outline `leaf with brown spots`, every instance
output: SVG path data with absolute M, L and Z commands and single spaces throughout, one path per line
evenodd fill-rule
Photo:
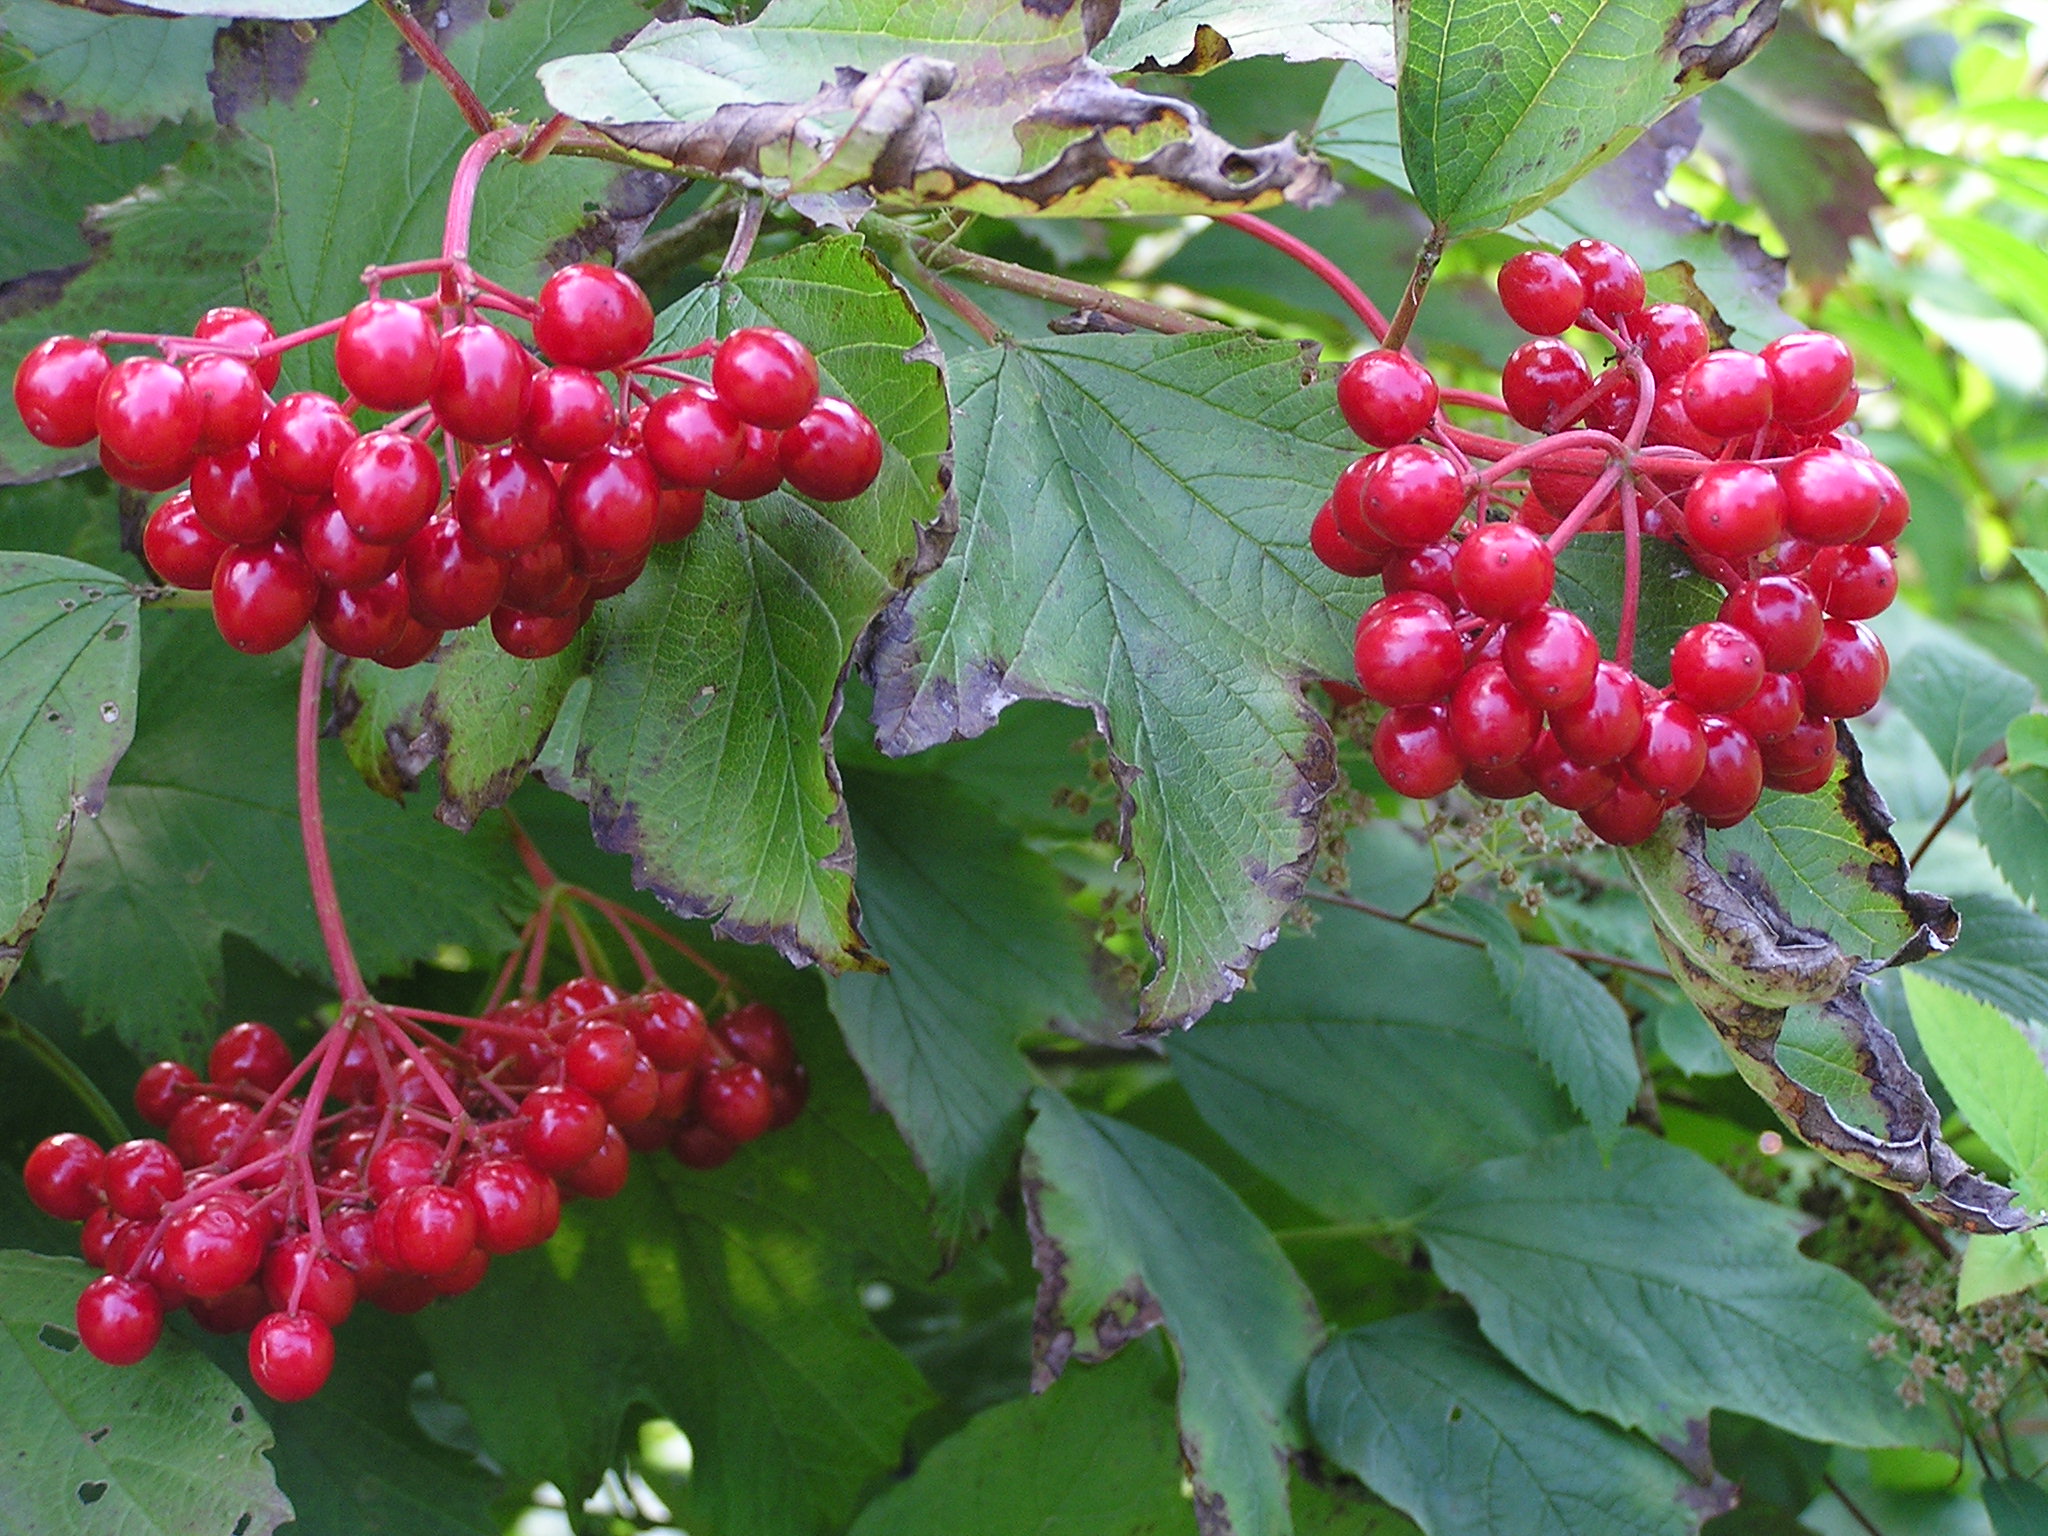
M 775 0 L 748 26 L 727 26 L 701 19 L 653 23 L 616 52 L 557 58 L 540 69 L 550 103 L 658 163 L 766 189 L 777 195 L 899 210 L 945 205 L 1005 216 L 1093 216 L 1243 211 L 1287 201 L 1316 202 L 1331 189 L 1327 168 L 1291 141 L 1242 150 L 1210 131 L 1201 113 L 1183 100 L 1130 90 L 1087 55 L 1117 13 L 1105 0 L 968 0 L 939 8 L 891 0 Z

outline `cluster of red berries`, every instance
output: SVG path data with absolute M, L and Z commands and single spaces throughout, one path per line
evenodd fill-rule
M 1764 788 L 1811 793 L 1832 777 L 1839 721 L 1871 710 L 1889 676 L 1887 653 L 1867 624 L 1897 593 L 1893 546 L 1909 517 L 1902 483 L 1841 428 L 1857 406 L 1851 354 L 1836 337 L 1813 331 L 1784 336 L 1756 352 L 1710 349 L 1705 323 L 1684 305 L 1647 305 L 1639 266 L 1615 245 L 1586 239 L 1558 254 L 1526 252 L 1504 264 L 1498 287 L 1509 318 L 1540 337 L 1516 349 L 1503 370 L 1501 400 L 1460 395 L 1544 436 L 1533 442 L 1504 442 L 1449 425 L 1436 379 L 1406 353 L 1382 349 L 1354 359 L 1340 374 L 1336 398 L 1349 425 L 1374 450 L 1345 470 L 1312 525 L 1311 544 L 1324 563 L 1346 576 L 1382 578 L 1385 593 L 1359 621 L 1354 654 L 1360 691 L 1386 708 L 1371 739 L 1377 770 L 1401 794 L 1428 799 L 1459 783 L 1497 800 L 1539 794 L 1615 845 L 1640 843 L 1680 803 L 1722 828 L 1750 815 Z M 1668 539 L 1727 592 L 1717 618 L 1686 630 L 1669 656 L 1670 685 L 1654 688 L 1630 666 L 1640 582 L 1639 538 Z M 1627 538 L 1621 633 L 1610 659 L 1583 618 L 1553 603 L 1557 552 L 1587 530 L 1621 530 Z M 1576 324 L 1606 339 L 1614 358 L 1599 376 L 1559 334 Z
M 628 588 L 657 544 L 683 539 L 701 523 L 707 493 L 743 502 L 788 485 L 821 502 L 851 499 L 875 481 L 883 459 L 879 434 L 857 406 L 819 393 L 816 361 L 800 342 L 780 330 L 752 327 L 686 351 L 647 356 L 656 323 L 648 299 L 628 275 L 593 263 L 560 268 L 531 301 L 484 284 L 463 266 L 461 302 L 376 296 L 383 277 L 456 267 L 447 262 L 371 270 L 371 295 L 338 320 L 280 339 L 263 316 L 241 307 L 210 310 L 189 337 L 51 337 L 30 352 L 14 376 L 14 404 L 42 443 L 72 449 L 98 440 L 101 465 L 120 484 L 151 492 L 179 489 L 152 512 L 143 531 L 144 557 L 163 581 L 210 593 L 220 633 L 243 652 L 274 652 L 311 626 L 331 650 L 401 668 L 428 657 L 444 632 L 488 621 L 498 645 L 531 660 L 563 650 L 600 600 Z M 307 390 L 273 401 L 282 352 L 330 333 L 346 400 Z M 508 330 L 475 317 L 478 307 L 507 311 L 528 322 L 537 355 Z M 151 343 L 162 355 L 109 360 L 106 343 Z M 671 366 L 710 352 L 709 384 Z M 360 429 L 361 412 L 385 413 L 384 424 Z M 658 378 L 674 387 L 657 398 L 647 385 Z
M 563 1197 L 610 1198 L 626 1183 L 629 1151 L 665 1147 L 689 1167 L 716 1168 L 742 1144 L 794 1119 L 807 1097 L 807 1078 L 780 1015 L 761 1004 L 739 1005 L 712 1024 L 689 997 L 659 989 L 628 996 L 604 981 L 581 976 L 540 999 L 513 1002 L 465 1025 L 453 1042 L 382 1008 L 327 1036 L 301 1063 L 269 1025 L 238 1023 L 212 1045 L 204 1079 L 180 1062 L 162 1061 L 144 1071 L 135 1090 L 136 1111 L 165 1134 L 105 1149 L 77 1134 L 52 1135 L 32 1151 L 23 1173 L 30 1198 L 51 1217 L 84 1222 L 81 1252 L 105 1273 L 85 1287 L 75 1310 L 79 1336 L 96 1358 L 121 1366 L 147 1357 L 161 1336 L 166 1312 L 184 1305 L 209 1331 L 249 1332 L 252 1377 L 270 1397 L 291 1402 L 317 1393 L 333 1367 L 336 1328 L 359 1300 L 402 1313 L 476 1286 L 493 1257 L 541 1244 L 555 1231 Z

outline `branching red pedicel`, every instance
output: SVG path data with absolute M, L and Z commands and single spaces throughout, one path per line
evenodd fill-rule
M 1487 799 L 1542 795 L 1613 845 L 1641 843 L 1681 804 L 1718 828 L 1746 819 L 1766 787 L 1803 794 L 1828 784 L 1836 767 L 1837 723 L 1873 708 L 1889 674 L 1885 648 L 1866 624 L 1896 596 L 1895 544 L 1909 517 L 1903 485 L 1844 428 L 1858 400 L 1849 349 L 1827 333 L 1795 332 L 1755 352 L 1710 349 L 1706 324 L 1683 305 L 1646 303 L 1643 273 L 1623 250 L 1585 239 L 1557 254 L 1529 251 L 1504 264 L 1498 288 L 1509 318 L 1536 336 L 1507 359 L 1499 399 L 1460 391 L 1452 402 L 1409 353 L 1381 348 L 1350 361 L 1336 384 L 1339 410 L 1370 451 L 1344 471 L 1310 528 L 1314 553 L 1340 575 L 1382 578 L 1385 593 L 1360 619 L 1354 657 L 1361 692 L 1384 709 L 1371 740 L 1376 769 L 1399 793 L 1426 800 L 1460 783 Z M 1653 687 L 1634 672 L 1645 536 L 1671 542 L 1726 592 L 1717 618 L 1689 628 L 1672 647 L 1669 686 Z M 1557 556 L 1584 531 L 1621 532 L 1625 543 L 1618 637 L 1609 657 L 1583 619 L 1553 602 Z M 1444 417 L 1445 403 L 1496 411 L 1539 437 L 1521 444 L 1461 429 Z M 1612 359 L 1597 376 L 1561 333 L 1577 325 L 1605 341 Z M 1376 313 L 1345 279 L 1333 284 L 1382 336 Z
M 795 1118 L 807 1098 L 807 1079 L 782 1018 L 761 1003 L 739 1001 L 734 981 L 644 915 L 558 880 L 517 827 L 514 833 L 540 897 L 480 1016 L 463 1017 L 381 1003 L 370 994 L 348 941 L 325 844 L 316 752 L 325 647 L 309 640 L 297 721 L 299 805 L 314 905 L 341 999 L 336 1019 L 301 1061 L 267 1024 L 237 1023 L 214 1042 L 203 1072 L 170 1060 L 148 1067 L 134 1090 L 137 1113 L 165 1134 L 109 1148 L 68 1132 L 38 1144 L 24 1169 L 29 1197 L 50 1216 L 84 1223 L 80 1249 L 104 1274 L 87 1286 L 76 1309 L 79 1334 L 93 1355 L 117 1365 L 144 1359 L 161 1335 L 166 1313 L 183 1306 L 210 1331 L 250 1331 L 250 1372 L 266 1394 L 290 1402 L 318 1392 L 334 1365 L 334 1332 L 358 1301 L 406 1313 L 479 1284 L 493 1257 L 544 1242 L 556 1227 L 563 1198 L 609 1198 L 625 1185 L 629 1152 L 664 1149 L 691 1168 L 717 1168 L 746 1143 Z M 642 938 L 658 940 L 706 974 L 720 1017 L 665 984 Z M 632 993 L 599 974 L 607 964 L 585 917 L 604 923 L 640 974 Z M 542 990 L 558 928 L 576 961 L 576 976 Z
M 124 486 L 172 493 L 148 518 L 142 539 L 149 566 L 171 586 L 211 592 L 214 617 L 228 643 L 250 654 L 279 650 L 310 626 L 331 650 L 401 669 L 427 659 L 445 633 L 487 621 L 499 647 L 538 660 L 568 647 L 598 602 L 632 585 L 656 545 L 686 539 L 701 525 L 707 493 L 745 502 L 785 486 L 820 503 L 852 499 L 875 483 L 884 457 L 877 429 L 855 404 L 819 394 L 817 363 L 799 340 L 755 327 L 681 350 L 650 354 L 656 317 L 633 279 L 612 268 L 582 262 L 556 271 L 531 299 L 480 276 L 468 261 L 471 214 L 482 169 L 497 156 L 548 143 L 550 128 L 495 127 L 469 146 L 454 175 L 440 256 L 366 270 L 367 297 L 344 315 L 280 338 L 262 316 L 241 308 L 211 310 L 188 337 L 112 333 L 48 339 L 28 355 L 14 376 L 14 404 L 39 442 L 71 449 L 98 442 L 101 465 Z M 331 338 L 345 400 L 308 390 L 272 400 L 283 352 Z M 389 297 L 385 286 L 431 276 L 437 289 L 427 297 Z M 675 365 L 709 356 L 710 383 Z M 114 361 L 108 348 L 154 349 Z

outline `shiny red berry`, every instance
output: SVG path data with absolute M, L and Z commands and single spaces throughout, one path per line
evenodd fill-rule
M 1750 634 L 1761 647 L 1766 668 L 1775 673 L 1794 671 L 1811 659 L 1820 645 L 1823 629 L 1823 610 L 1810 585 L 1799 576 L 1774 573 L 1763 575 L 1733 590 L 1722 602 L 1718 617 Z
M 882 467 L 883 445 L 874 425 L 856 406 L 835 397 L 822 397 L 794 426 L 781 434 L 778 450 L 781 474 L 795 491 L 816 501 L 841 502 L 859 495 L 874 483 Z
M 559 1219 L 559 1200 L 550 1179 L 527 1162 L 516 1158 L 492 1158 L 470 1165 L 459 1178 L 456 1185 L 468 1196 L 477 1216 L 477 1246 L 490 1255 L 501 1255 L 536 1246 L 550 1238 Z
M 1647 791 L 1664 799 L 1680 797 L 1691 789 L 1705 767 L 1706 741 L 1697 712 L 1678 699 L 1657 699 L 1643 708 L 1643 722 L 1637 739 L 1624 759 L 1628 774 Z
M 275 332 L 267 319 L 258 312 L 239 306 L 222 306 L 208 310 L 194 326 L 193 337 L 240 349 L 255 349 L 275 340 Z M 263 389 L 267 391 L 276 386 L 281 372 L 281 356 L 273 354 L 262 358 L 247 359 Z
M 1473 530 L 1460 544 L 1451 569 L 1458 594 L 1467 609 L 1486 618 L 1515 620 L 1537 612 L 1551 596 L 1555 578 L 1555 560 L 1544 540 L 1527 527 L 1517 523 L 1487 523 Z
M 161 1240 L 169 1271 L 188 1294 L 204 1299 L 221 1297 L 253 1278 L 260 1268 L 265 1247 L 264 1234 L 243 1210 L 224 1200 L 208 1200 L 183 1210 L 163 1224 Z
M 534 1089 L 521 1104 L 520 1113 L 527 1123 L 524 1145 L 525 1158 L 543 1172 L 560 1173 L 576 1166 L 599 1149 L 607 1122 L 602 1106 L 589 1094 L 574 1086 L 548 1086 Z
M 267 1395 L 279 1402 L 299 1402 L 318 1393 L 331 1375 L 336 1346 L 328 1323 L 313 1313 L 288 1314 L 276 1312 L 262 1318 L 250 1333 L 249 1366 L 252 1378 Z
M 1822 550 L 1806 573 L 1827 616 L 1846 619 L 1870 619 L 1888 609 L 1898 592 L 1898 581 L 1893 557 L 1881 546 L 1856 545 Z
M 333 498 L 356 537 L 371 544 L 402 545 L 422 528 L 441 500 L 442 474 L 434 454 L 419 440 L 403 432 L 386 429 L 370 433 L 350 443 L 340 457 L 331 477 Z
M 716 494 L 733 501 L 748 501 L 767 495 L 779 488 L 783 481 L 779 455 L 779 433 L 744 423 L 742 433 L 742 449 L 734 464 L 715 479 L 710 488 Z
M 702 1008 L 691 999 L 671 991 L 649 994 L 631 1022 L 641 1050 L 656 1068 L 667 1073 L 696 1066 L 710 1050 L 710 1036 Z
M 644 354 L 653 337 L 654 313 L 645 294 L 633 279 L 617 269 L 590 263 L 578 263 L 558 269 L 544 283 L 538 296 L 539 311 L 532 322 L 535 345 L 554 362 L 594 370 L 614 369 Z
M 177 1111 L 190 1097 L 189 1089 L 200 1081 L 198 1074 L 181 1062 L 164 1060 L 152 1064 L 141 1073 L 133 1093 L 133 1101 L 138 1114 L 149 1124 L 162 1128 L 169 1125 Z
M 1726 713 L 1739 709 L 1755 695 L 1767 671 L 1763 649 L 1753 635 L 1735 625 L 1718 620 L 1698 624 L 1687 630 L 1673 646 L 1671 669 L 1673 693 L 1696 710 Z
M 251 1021 L 236 1024 L 221 1034 L 210 1049 L 208 1060 L 208 1079 L 217 1086 L 229 1087 L 246 1084 L 266 1094 L 280 1086 L 291 1071 L 293 1057 L 289 1047 L 274 1029 L 264 1023 Z
M 1769 549 L 1782 535 L 1785 522 L 1785 497 L 1775 477 L 1767 470 L 1746 462 L 1715 463 L 1703 472 L 1686 495 L 1683 516 L 1686 539 L 1702 552 L 1728 559 L 1740 559 Z
M 540 370 L 531 377 L 518 441 L 545 460 L 566 464 L 600 449 L 612 438 L 618 426 L 617 410 L 609 390 L 597 374 L 582 368 L 562 366 Z
M 91 442 L 98 432 L 96 406 L 100 390 L 111 366 L 102 349 L 77 337 L 56 336 L 39 343 L 19 364 L 13 380 L 13 402 L 31 436 L 48 447 L 73 448 Z
M 668 485 L 707 490 L 738 465 L 747 441 L 742 422 L 708 386 L 691 380 L 654 402 L 641 426 L 642 444 L 659 477 Z
M 1384 600 L 1367 611 L 1357 629 L 1353 656 L 1360 686 L 1375 701 L 1396 707 L 1431 703 L 1446 696 L 1464 670 L 1464 652 L 1448 610 L 1440 601 L 1417 594 L 1398 604 Z
M 137 1222 L 154 1218 L 165 1202 L 182 1192 L 184 1166 L 168 1144 L 152 1139 L 137 1139 L 118 1144 L 107 1152 L 100 1171 L 101 1190 L 114 1214 Z
M 1551 710 L 1549 717 L 1551 732 L 1566 755 L 1585 767 L 1598 767 L 1619 761 L 1635 744 L 1642 728 L 1643 710 L 1636 677 L 1618 663 L 1604 661 L 1598 664 L 1593 688 L 1580 703 Z
M 268 543 L 284 526 L 291 508 L 291 493 L 265 470 L 253 442 L 220 455 L 198 459 L 192 466 L 190 492 L 193 508 L 206 527 L 223 540 L 236 544 Z
M 733 1141 L 743 1143 L 755 1139 L 773 1127 L 774 1107 L 769 1078 L 759 1067 L 750 1062 L 740 1061 L 708 1069 L 699 1079 L 696 1094 L 696 1110 L 700 1119 L 710 1128 Z
M 1831 719 L 1853 718 L 1868 712 L 1876 703 L 1889 676 L 1889 658 L 1879 637 L 1863 623 L 1832 617 L 1825 621 L 1822 642 L 1816 654 L 1800 671 L 1808 714 Z
M 1639 265 L 1625 251 L 1610 242 L 1594 239 L 1582 239 L 1567 246 L 1561 255 L 1583 284 L 1586 311 L 1612 325 L 1642 309 L 1646 294 L 1645 281 Z
M 1694 363 L 1705 357 L 1710 349 L 1710 336 L 1704 321 L 1694 310 L 1682 304 L 1662 303 L 1647 306 L 1640 313 L 1629 317 L 1622 329 L 1626 338 L 1640 346 L 1643 361 L 1657 381 L 1679 378 Z
M 1731 438 L 1759 431 L 1770 422 L 1773 405 L 1770 375 L 1762 359 L 1754 353 L 1730 349 L 1710 353 L 1687 369 L 1681 384 L 1681 398 L 1688 417 L 1701 431 L 1718 438 Z
M 1763 761 L 1757 742 L 1735 722 L 1716 714 L 1704 714 L 1699 718 L 1706 745 L 1701 775 L 1685 796 L 1686 805 L 1700 812 L 1710 826 L 1730 827 L 1748 816 L 1758 802 L 1763 784 Z
M 506 580 L 505 562 L 473 543 L 452 516 L 440 516 L 431 519 L 406 543 L 404 565 L 413 616 L 428 628 L 441 631 L 465 628 L 484 619 L 502 598 Z
M 1401 706 L 1389 710 L 1376 725 L 1371 742 L 1371 756 L 1377 770 L 1391 787 L 1409 798 L 1426 799 L 1445 792 L 1458 782 L 1464 770 L 1450 727 L 1447 710 L 1440 704 Z
M 531 448 L 510 445 L 478 454 L 464 469 L 452 497 L 453 512 L 470 540 L 490 554 L 510 557 L 541 542 L 556 526 L 557 486 L 546 462 Z
M 441 337 L 439 363 L 429 401 L 446 432 L 461 441 L 480 447 L 505 441 L 521 428 L 532 369 L 528 354 L 515 338 L 498 327 L 479 321 L 453 327 Z
M 439 359 L 440 339 L 427 310 L 407 301 L 380 297 L 362 300 L 349 311 L 335 340 L 335 364 L 343 384 L 359 403 L 379 411 L 405 411 L 425 402 L 433 385 Z
M 23 1178 L 30 1200 L 44 1213 L 58 1220 L 80 1222 L 92 1214 L 101 1204 L 100 1179 L 106 1156 L 97 1143 L 76 1133 L 60 1133 L 44 1139 L 32 1149 L 24 1165 Z
M 1504 666 L 1498 661 L 1484 660 L 1474 663 L 1461 678 L 1450 696 L 1447 719 L 1456 753 L 1467 767 L 1499 769 L 1519 760 L 1534 743 L 1542 723 L 1542 714 L 1513 684 Z
M 1585 288 L 1576 270 L 1562 257 L 1548 252 L 1528 250 L 1506 260 L 1497 278 L 1497 289 L 1505 312 L 1514 324 L 1533 335 L 1555 337 L 1575 324 L 1586 305 Z
M 361 659 L 378 659 L 399 645 L 405 638 L 412 620 L 409 586 L 403 568 L 395 568 L 379 581 L 344 589 L 322 586 L 311 621 L 315 632 L 329 649 L 341 655 Z
M 1348 425 L 1364 441 L 1381 449 L 1414 441 L 1435 417 L 1439 395 L 1437 383 L 1427 369 L 1404 352 L 1380 348 L 1351 360 L 1340 373 L 1336 388 L 1338 406 Z
M 102 447 L 125 463 L 146 470 L 179 463 L 195 456 L 201 422 L 201 405 L 180 369 L 161 358 L 133 357 L 114 364 L 105 375 L 98 390 L 95 418 Z
M 169 585 L 186 590 L 206 590 L 211 584 L 213 572 L 230 543 L 211 530 L 199 517 L 188 492 L 179 492 L 158 506 L 145 523 L 142 538 L 144 556 L 151 570 Z
M 777 329 L 753 326 L 732 333 L 722 340 L 713 358 L 712 385 L 719 396 L 741 421 L 763 429 L 779 431 L 795 425 L 809 411 L 818 394 L 818 370 L 812 354 L 797 339 Z
M 580 567 L 587 571 L 604 562 L 643 558 L 654 542 L 654 524 L 661 486 L 645 453 L 623 445 L 613 445 L 572 465 L 562 478 L 557 502 L 563 526 Z
M 340 507 L 327 502 L 306 515 L 298 522 L 298 541 L 301 552 L 323 588 L 351 589 L 380 583 L 396 569 L 404 553 L 399 545 L 374 544 L 357 537 Z
M 1818 546 L 1859 542 L 1878 519 L 1886 491 L 1877 478 L 1868 473 L 1866 462 L 1834 448 L 1802 451 L 1779 469 L 1777 478 L 1784 495 L 1786 532 Z
M 294 544 L 281 540 L 266 545 L 233 547 L 219 562 L 212 581 L 214 619 L 221 633 L 232 647 L 247 654 L 265 654 L 283 648 L 302 632 L 310 620 L 320 591 L 318 580 Z
M 1582 354 L 1561 340 L 1539 339 L 1519 345 L 1504 363 L 1501 380 L 1502 396 L 1511 417 L 1519 424 L 1533 431 L 1548 431 L 1564 424 L 1564 412 L 1587 393 L 1592 384 L 1592 373 Z
M 257 438 L 264 468 L 272 478 L 290 490 L 307 494 L 330 494 L 337 465 L 357 436 L 356 428 L 334 399 L 318 392 L 301 392 L 286 396 L 267 416 Z
M 156 1293 L 149 1285 L 110 1274 L 101 1276 L 86 1287 L 76 1306 L 75 1319 L 80 1339 L 94 1357 L 109 1365 L 132 1365 L 147 1357 L 163 1334 L 164 1306 Z
M 1576 704 L 1591 692 L 1600 656 L 1597 638 L 1582 619 L 1565 609 L 1545 607 L 1515 621 L 1505 632 L 1501 659 L 1517 688 L 1533 703 L 1546 710 Z
M 183 365 L 188 385 L 200 406 L 200 429 L 195 448 L 202 455 L 221 454 L 244 446 L 252 441 L 273 404 L 253 367 L 247 362 L 222 355 L 204 355 L 188 359 Z
M 1665 802 L 1623 774 L 1608 796 L 1580 813 L 1582 822 L 1606 843 L 1623 847 L 1634 846 L 1648 840 L 1660 825 L 1666 806 Z
M 1763 347 L 1761 356 L 1770 377 L 1775 418 L 1795 428 L 1827 418 L 1853 389 L 1854 361 L 1849 349 L 1838 337 L 1822 332 L 1806 331 L 1780 337 Z

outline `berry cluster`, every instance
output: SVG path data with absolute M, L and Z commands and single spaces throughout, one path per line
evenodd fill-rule
M 1344 471 L 1311 527 L 1315 554 L 1342 575 L 1382 578 L 1384 593 L 1361 617 L 1354 650 L 1359 689 L 1385 708 L 1371 750 L 1380 774 L 1401 794 L 1429 799 L 1461 781 L 1481 796 L 1507 800 L 1538 793 L 1614 845 L 1641 843 L 1678 804 L 1725 828 L 1748 816 L 1765 788 L 1811 793 L 1833 775 L 1839 722 L 1875 705 L 1890 670 L 1883 644 L 1866 625 L 1897 593 L 1893 544 L 1908 521 L 1908 500 L 1898 478 L 1841 429 L 1858 403 L 1851 354 L 1836 337 L 1814 331 L 1784 336 L 1756 352 L 1710 349 L 1705 323 L 1681 304 L 1647 305 L 1639 266 L 1615 245 L 1585 239 L 1563 251 L 1518 254 L 1501 269 L 1498 289 L 1510 319 L 1538 336 L 1508 358 L 1499 398 L 1441 392 L 1433 376 L 1404 352 L 1381 349 L 1353 360 L 1337 381 L 1339 409 L 1371 451 Z M 1632 670 L 1642 536 L 1669 540 L 1726 590 L 1717 618 L 1686 630 L 1669 656 L 1670 685 L 1655 688 Z M 1623 532 L 1627 557 L 1620 634 L 1609 658 L 1584 619 L 1553 602 L 1558 552 L 1587 529 Z M 1441 413 L 1445 402 L 1496 410 L 1542 437 L 1516 444 L 1456 428 Z M 1598 376 L 1560 334 L 1575 324 L 1604 339 L 1614 355 Z
M 334 1364 L 334 1332 L 359 1300 L 402 1313 L 476 1286 L 494 1256 L 541 1244 L 555 1231 L 563 1197 L 610 1198 L 626 1183 L 629 1151 L 664 1148 L 691 1168 L 717 1168 L 742 1144 L 796 1118 L 808 1084 L 782 1018 L 763 1004 L 741 1004 L 713 1023 L 691 998 L 657 987 L 631 995 L 588 975 L 463 1022 L 373 1005 L 328 1033 L 302 1062 L 267 1024 L 238 1023 L 213 1042 L 204 1079 L 181 1062 L 161 1061 L 143 1072 L 133 1096 L 138 1114 L 165 1134 L 105 1149 L 76 1133 L 53 1135 L 32 1150 L 23 1177 L 34 1204 L 55 1218 L 83 1222 L 83 1257 L 107 1272 L 87 1285 L 77 1304 L 77 1329 L 88 1350 L 108 1364 L 131 1364 L 151 1353 L 169 1311 L 184 1305 L 204 1328 L 225 1333 L 250 1330 L 250 1373 L 268 1395 L 289 1402 L 317 1393 Z M 458 1024 L 453 1040 L 426 1028 L 421 1017 Z
M 485 282 L 456 257 L 368 271 L 369 296 L 339 319 L 280 339 L 263 316 L 241 307 L 210 310 L 188 338 L 103 334 L 46 339 L 20 364 L 13 399 L 30 432 L 43 444 L 72 449 L 97 441 L 101 464 L 119 484 L 150 492 L 178 489 L 149 516 L 142 541 L 149 566 L 170 585 L 208 591 L 222 636 L 245 653 L 277 651 L 310 625 L 331 650 L 401 668 L 425 659 L 445 632 L 488 621 L 498 645 L 533 660 L 563 650 L 601 599 L 622 592 L 638 577 L 654 545 L 684 539 L 701 523 L 706 493 L 748 501 L 784 485 L 821 502 L 856 497 L 878 477 L 883 447 L 872 422 L 848 401 L 819 395 L 815 358 L 783 331 L 751 327 L 686 350 L 648 355 L 655 315 L 637 283 L 616 269 L 583 263 L 555 271 L 532 301 Z M 303 390 L 273 401 L 283 352 L 331 334 L 345 399 Z M 414 300 L 380 295 L 383 280 L 429 272 L 443 278 L 443 294 Z M 528 323 L 534 350 L 477 311 L 502 311 Z M 161 354 L 109 359 L 107 345 L 145 343 Z M 673 366 L 710 354 L 709 384 Z

